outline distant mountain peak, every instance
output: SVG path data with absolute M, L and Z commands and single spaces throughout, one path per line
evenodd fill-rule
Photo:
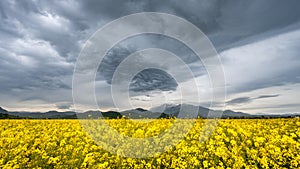
M 142 108 L 137 108 L 134 110 L 137 110 L 141 112 L 145 112 L 149 110 L 147 110 Z
M 0 112 L 9 112 L 1 107 L 0 108 Z
M 47 112 L 45 113 L 58 113 L 60 112 L 53 110 L 51 110 Z
M 198 105 L 187 104 L 186 103 L 182 104 L 164 104 L 160 106 L 152 108 L 149 110 L 142 108 L 137 108 L 120 112 L 116 111 L 112 111 L 102 112 L 98 110 L 92 110 L 80 113 L 72 112 L 74 111 L 59 112 L 54 110 L 46 112 L 10 112 L 0 107 L 0 119 L 7 118 L 19 118 L 42 119 L 65 119 L 88 118 L 97 118 L 101 117 L 108 118 L 123 118 L 121 117 L 136 119 L 149 118 L 153 119 L 158 118 L 170 118 L 174 117 L 181 118 L 194 118 L 196 114 L 197 117 L 206 118 L 282 118 L 299 117 L 300 114 L 257 114 L 255 115 L 242 112 L 237 112 L 230 110 L 220 111 L 222 110 L 215 110 Z
M 150 108 L 149 111 L 156 112 L 162 112 L 166 109 L 174 107 L 176 107 L 180 106 L 180 104 L 176 104 L 166 103 L 164 104 L 162 104 L 162 105 Z
M 156 112 L 162 112 L 168 115 L 173 117 L 184 118 L 194 117 L 196 112 L 198 117 L 205 118 L 233 118 L 248 117 L 252 117 L 249 114 L 241 112 L 237 112 L 230 110 L 226 110 L 222 112 L 204 107 L 200 105 L 196 105 L 184 103 L 182 104 L 164 104 L 160 106 L 152 108 L 149 110 Z

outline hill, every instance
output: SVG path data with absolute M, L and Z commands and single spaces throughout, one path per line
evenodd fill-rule
M 9 115 L 7 110 L 6 110 L 1 107 L 0 108 L 0 119 L 20 119 L 21 117 L 13 115 Z
M 220 111 L 216 110 L 212 110 L 201 106 L 197 106 L 188 104 L 165 104 L 160 106 L 152 108 L 148 110 L 141 108 L 132 109 L 119 112 L 115 111 L 111 111 L 103 112 L 97 110 L 95 111 L 88 111 L 81 113 L 77 113 L 73 111 L 57 112 L 59 111 L 37 112 L 11 112 L 4 109 L 0 107 L 0 119 L 18 119 L 22 118 L 39 119 L 86 119 L 91 118 L 96 119 L 100 118 L 113 119 L 122 118 L 139 119 L 148 118 L 152 119 L 161 118 L 194 118 L 198 117 L 203 118 L 283 118 L 296 117 L 300 114 L 287 114 L 273 115 L 259 114 L 253 115 L 241 112 L 237 112 L 230 110 Z

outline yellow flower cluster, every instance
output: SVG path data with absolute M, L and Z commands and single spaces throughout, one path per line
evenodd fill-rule
M 206 141 L 201 141 L 202 135 L 202 131 L 205 120 L 198 119 L 193 127 L 180 143 L 165 152 L 149 158 L 129 158 L 116 155 L 109 152 L 97 145 L 85 132 L 77 120 L 0 120 L 0 168 L 147 168 L 210 168 L 219 169 L 242 168 L 248 169 L 259 168 L 300 168 L 300 119 L 231 119 L 221 120 L 210 137 Z M 168 130 L 176 120 L 172 119 L 161 119 L 146 123 L 136 123 L 131 120 L 119 119 L 105 121 L 114 128 L 120 133 L 129 137 L 141 138 L 154 137 L 164 130 Z

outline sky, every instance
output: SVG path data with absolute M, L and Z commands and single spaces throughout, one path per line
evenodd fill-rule
M 195 25 L 207 36 L 214 46 L 221 59 L 225 75 L 227 95 L 225 100 L 227 109 L 252 113 L 300 113 L 300 81 L 300 1 L 296 0 L 285 1 L 279 0 L 254 0 L 248 1 L 230 0 L 226 1 L 212 0 L 188 0 L 184 2 L 179 0 L 168 1 L 150 0 L 137 1 L 133 0 L 87 0 L 83 1 L 67 0 L 41 1 L 35 0 L 29 1 L 1 0 L 0 8 L 0 107 L 15 111 L 39 111 L 54 110 L 65 111 L 74 109 L 72 94 L 72 77 L 77 58 L 86 41 L 99 29 L 108 23 L 123 16 L 140 12 L 160 12 L 175 15 L 183 18 Z M 180 57 L 191 69 L 195 74 L 195 78 L 184 78 L 179 81 L 166 72 L 156 69 L 147 69 L 137 74 L 130 85 L 130 94 L 133 107 L 143 107 L 148 108 L 158 106 L 163 103 L 180 103 L 178 86 L 189 86 L 194 79 L 198 82 L 201 95 L 201 102 L 195 102 L 194 88 L 187 88 L 185 92 L 190 94 L 184 102 L 207 106 L 211 99 L 210 83 L 205 68 L 190 49 L 178 41 L 171 38 L 158 35 L 140 35 L 123 40 L 117 44 L 107 53 L 99 67 L 96 79 L 96 96 L 99 101 L 101 110 L 107 110 L 115 108 L 112 104 L 106 101 L 110 97 L 110 88 L 112 77 L 119 64 L 131 53 L 148 48 L 158 48 L 170 51 Z M 88 105 L 82 105 L 82 109 L 88 109 Z M 171 65 L 170 70 L 179 69 Z M 148 62 L 149 58 L 141 61 Z

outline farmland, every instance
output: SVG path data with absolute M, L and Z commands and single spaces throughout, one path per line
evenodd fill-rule
M 193 127 L 184 138 L 177 144 L 164 152 L 148 158 L 131 158 L 109 152 L 99 145 L 87 134 L 78 120 L 0 120 L 0 168 L 217 168 L 282 168 L 300 168 L 300 120 L 295 118 L 288 118 L 286 119 L 221 119 L 212 134 L 207 140 L 201 141 L 201 131 L 205 123 L 203 119 L 198 119 Z M 150 122 L 142 123 L 137 123 L 130 120 L 122 119 L 112 119 L 110 120 L 102 120 L 123 135 L 136 138 L 144 138 L 157 136 L 161 132 L 168 129 L 177 119 L 158 119 Z M 189 123 L 189 119 L 184 121 Z M 112 142 L 119 140 L 110 140 Z

